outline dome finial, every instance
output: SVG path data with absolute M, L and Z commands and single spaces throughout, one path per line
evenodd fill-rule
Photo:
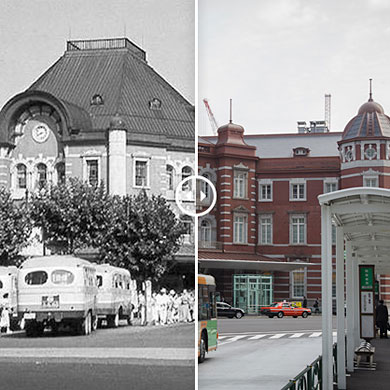
M 232 99 L 230 99 L 230 116 L 229 123 L 232 123 Z
M 369 100 L 367 101 L 373 101 L 372 96 L 372 78 L 370 78 L 369 81 L 370 88 L 369 89 Z

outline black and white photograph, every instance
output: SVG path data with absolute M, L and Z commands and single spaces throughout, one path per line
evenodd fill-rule
M 192 177 L 195 173 L 195 0 L 144 1 L 60 0 L 0 0 L 0 386 L 1 390 L 102 389 L 195 389 L 195 219 L 188 210 L 194 203 Z

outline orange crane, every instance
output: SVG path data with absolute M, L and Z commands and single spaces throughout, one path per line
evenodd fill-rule
M 204 98 L 203 101 L 208 115 L 209 119 L 213 132 L 214 135 L 218 135 L 217 134 L 218 127 L 219 127 L 217 122 L 212 111 L 207 98 Z

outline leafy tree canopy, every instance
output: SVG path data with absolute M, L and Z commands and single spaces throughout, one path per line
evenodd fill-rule
M 59 242 L 64 244 L 63 253 L 72 254 L 75 250 L 87 247 L 99 247 L 101 234 L 108 228 L 112 199 L 106 192 L 103 186 L 90 186 L 82 182 L 78 179 L 72 178 L 65 184 L 53 186 L 49 189 L 40 191 L 32 197 L 30 213 L 35 225 L 42 228 L 45 241 Z
M 112 264 L 129 269 L 132 274 L 139 279 L 144 280 L 148 279 L 158 281 L 167 270 L 169 262 L 180 247 L 180 238 L 183 231 L 183 226 L 177 218 L 167 202 L 163 197 L 153 195 L 149 198 L 144 190 L 137 196 L 127 196 L 121 199 L 116 197 L 112 218 L 112 222 L 106 234 L 102 239 L 102 244 L 100 248 L 101 258 Z
M 31 233 L 31 223 L 24 203 L 20 204 L 19 205 L 12 200 L 10 192 L 3 187 L 0 187 L 0 266 L 16 265 L 20 257 L 19 253 L 22 248 L 27 245 L 28 238 Z

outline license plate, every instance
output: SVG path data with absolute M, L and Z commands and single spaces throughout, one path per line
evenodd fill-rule
M 25 321 L 27 319 L 35 319 L 36 317 L 36 313 L 24 313 L 24 317 Z
M 41 306 L 44 308 L 59 308 L 59 295 L 55 295 L 57 296 L 42 296 L 42 302 Z

